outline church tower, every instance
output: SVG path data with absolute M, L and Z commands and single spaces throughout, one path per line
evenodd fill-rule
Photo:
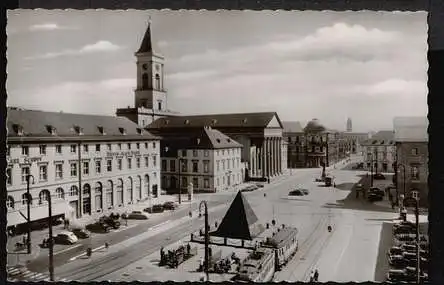
M 348 132 L 352 132 L 352 122 L 351 118 L 348 118 L 347 120 L 346 127 L 346 131 Z
M 165 78 L 164 67 L 164 57 L 154 47 L 151 37 L 151 22 L 149 22 L 139 49 L 135 52 L 136 62 L 136 71 L 137 80 L 134 98 L 134 107 L 120 108 L 117 109 L 116 115 L 126 117 L 136 123 L 141 127 L 145 127 L 157 119 L 162 117 L 171 116 L 177 116 L 180 114 L 170 111 L 167 107 L 167 94 L 164 83 Z

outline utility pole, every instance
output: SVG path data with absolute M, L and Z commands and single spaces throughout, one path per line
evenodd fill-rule
M 209 231 L 208 214 L 208 209 L 207 202 L 203 199 L 200 203 L 199 208 L 199 212 L 201 212 L 202 204 L 204 207 L 204 212 L 205 234 L 205 255 L 204 268 L 206 276 L 207 282 L 209 282 L 209 264 L 210 260 L 209 253 L 209 236 L 208 229 Z
M 54 281 L 54 273 L 53 254 L 54 241 L 53 238 L 52 219 L 52 198 L 49 191 L 46 192 L 46 193 L 48 200 L 48 214 L 49 238 L 49 273 L 50 281 Z

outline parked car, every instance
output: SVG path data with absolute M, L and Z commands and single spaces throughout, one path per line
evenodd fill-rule
M 254 186 L 257 186 L 259 188 L 263 188 L 264 186 L 264 184 L 259 182 L 254 184 L 256 185 Z
M 98 221 L 98 222 L 93 223 L 86 226 L 86 229 L 92 232 L 103 233 L 109 233 L 111 229 L 111 226 L 103 222 Z
M 141 211 L 132 211 L 131 213 L 127 214 L 126 219 L 130 219 L 145 220 L 149 218 L 147 214 L 146 214 Z
M 151 213 L 160 213 L 164 212 L 165 209 L 163 205 L 159 204 L 155 204 L 157 205 L 153 205 L 152 207 L 148 207 L 143 210 L 144 212 Z
M 391 266 L 396 269 L 400 269 L 404 268 L 407 264 L 407 260 L 405 259 L 404 259 L 403 255 L 389 255 L 389 258 L 388 258 L 390 266 Z
M 373 175 L 373 179 L 378 180 L 385 180 L 385 176 L 384 175 L 380 173 L 377 173 Z
M 164 203 L 163 206 L 165 210 L 174 210 L 178 208 L 178 204 L 172 201 L 168 201 Z
M 119 220 L 112 218 L 114 217 L 108 216 L 104 216 L 99 219 L 99 221 L 100 221 L 106 224 L 107 224 L 114 229 L 119 229 L 121 224 Z
M 385 192 L 381 189 L 377 187 L 371 187 L 368 191 L 369 194 L 375 194 L 380 196 L 383 197 L 385 196 Z
M 397 255 L 401 255 L 403 251 L 404 251 L 402 247 L 394 247 L 396 246 L 392 247 L 388 250 L 387 254 L 390 256 Z
M 72 229 L 72 231 L 77 238 L 82 239 L 88 238 L 90 237 L 90 233 L 87 230 L 79 228 L 75 228 L 77 229 Z
M 288 195 L 291 196 L 304 196 L 304 194 L 300 189 L 296 189 L 291 191 L 290 191 Z
M 409 234 L 414 234 L 416 233 L 416 229 L 409 226 L 401 226 L 393 229 L 393 233 L 394 235 Z
M 373 193 L 369 193 L 367 197 L 367 200 L 370 202 L 382 201 L 383 199 L 383 197 L 377 194 Z
M 414 282 L 416 279 L 416 267 L 408 266 L 404 269 L 404 270 L 406 277 L 407 280 L 406 281 L 410 282 Z M 420 275 L 420 279 L 422 282 L 427 281 L 428 277 L 428 274 L 424 272 L 421 272 Z
M 54 242 L 57 244 L 67 244 L 71 245 L 74 244 L 79 240 L 73 232 L 65 231 L 63 231 L 54 237 Z
M 416 227 L 415 223 L 408 221 L 402 221 L 398 223 L 393 225 L 393 228 L 404 227 L 411 227 L 415 229 Z
M 406 280 L 406 274 L 404 270 L 400 269 L 390 269 L 388 273 L 387 274 L 387 281 L 391 283 L 393 282 L 396 283 L 401 282 Z

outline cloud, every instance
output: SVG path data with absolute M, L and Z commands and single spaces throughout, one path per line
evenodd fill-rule
M 38 55 L 24 58 L 28 60 L 43 59 L 47 59 L 54 58 L 62 56 L 73 56 L 93 53 L 102 52 L 113 52 L 125 48 L 114 44 L 108 41 L 98 41 L 97 43 L 91 44 L 86 45 L 77 50 L 69 49 L 59 52 L 52 52 L 46 53 L 42 55 Z
M 31 31 L 49 31 L 60 30 L 75 29 L 74 27 L 60 26 L 56 23 L 44 23 L 42 24 L 35 24 L 30 26 L 29 29 Z

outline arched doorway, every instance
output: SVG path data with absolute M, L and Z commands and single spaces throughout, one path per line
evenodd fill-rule
M 123 193 L 123 181 L 122 179 L 118 179 L 117 184 L 116 195 L 117 193 L 117 202 L 116 204 L 120 206 L 121 204 L 122 206 L 124 202 Z
M 144 187 L 145 197 L 148 198 L 150 197 L 150 187 L 149 182 L 150 184 L 149 176 L 147 173 L 144 177 Z
M 135 180 L 135 186 L 136 192 L 135 190 L 137 200 L 139 200 L 139 202 L 142 198 L 141 183 L 141 177 L 139 176 L 137 176 Z
M 83 196 L 83 214 L 91 214 L 91 188 L 89 184 L 85 184 L 83 187 L 83 192 L 82 190 Z
M 128 177 L 127 182 L 127 196 L 128 202 L 132 202 L 134 200 L 133 193 L 133 181 L 131 177 Z
M 102 185 L 100 182 L 96 182 L 95 187 L 95 202 L 96 212 L 104 210 L 103 209 L 103 194 Z
M 113 206 L 113 182 L 110 180 L 108 180 L 106 184 L 106 199 L 105 201 L 107 210 Z

